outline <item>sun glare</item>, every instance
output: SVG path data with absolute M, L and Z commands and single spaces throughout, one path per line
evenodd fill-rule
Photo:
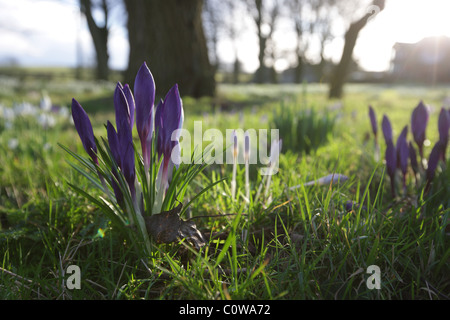
M 391 6 L 390 15 L 390 23 L 391 31 L 395 34 L 399 41 L 408 42 L 415 42 L 420 40 L 425 37 L 445 35 L 450 37 L 450 30 L 448 27 L 448 14 L 450 11 L 450 1 L 444 0 L 424 0 L 392 1 L 387 2 Z
M 371 71 L 380 71 L 389 69 L 390 61 L 392 57 L 394 43 L 415 43 L 427 37 L 442 36 L 450 37 L 450 28 L 446 27 L 448 24 L 448 14 L 450 11 L 450 1 L 446 0 L 387 0 L 385 9 L 369 22 L 366 28 L 363 29 L 358 39 L 358 43 L 355 49 L 355 56 L 360 57 L 359 62 L 364 69 Z

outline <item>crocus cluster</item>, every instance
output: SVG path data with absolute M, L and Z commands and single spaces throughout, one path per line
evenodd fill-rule
M 401 171 L 403 192 L 406 193 L 406 178 L 408 171 L 408 162 L 417 180 L 422 175 L 426 176 L 427 186 L 428 188 L 434 177 L 439 161 L 445 162 L 446 147 L 448 143 L 450 120 L 450 111 L 442 107 L 440 111 L 438 123 L 439 135 L 439 139 L 434 146 L 426 162 L 424 154 L 424 144 L 426 140 L 426 130 L 429 118 L 430 112 L 429 108 L 421 101 L 412 112 L 411 121 L 411 130 L 414 141 L 419 151 L 420 163 L 418 163 L 416 150 L 412 141 L 407 141 L 408 129 L 408 124 L 403 128 L 394 145 L 391 123 L 387 115 L 383 115 L 382 124 L 382 129 L 386 145 L 385 156 L 386 169 L 390 178 L 392 194 L 395 198 L 396 192 L 395 184 L 397 171 Z M 377 140 L 377 125 L 375 113 L 372 107 L 369 105 L 369 116 L 375 138 Z
M 141 146 L 143 167 L 148 178 L 150 168 L 153 162 L 152 151 L 155 144 L 158 160 L 163 163 L 159 168 L 156 189 L 156 206 L 153 207 L 152 212 L 156 213 L 161 210 L 162 200 L 168 187 L 174 165 L 172 159 L 172 151 L 178 144 L 178 135 L 171 135 L 183 126 L 183 108 L 177 85 L 173 86 L 166 95 L 164 100 L 161 100 L 156 108 L 154 107 L 155 97 L 155 84 L 152 74 L 144 61 L 135 78 L 134 91 L 126 84 L 117 83 L 114 93 L 115 127 L 109 120 L 106 125 L 107 135 L 107 141 L 113 162 L 110 178 L 101 176 L 101 180 L 108 178 L 118 204 L 124 207 L 124 188 L 121 178 L 125 181 L 135 210 L 142 212 L 143 208 L 142 201 L 143 196 L 136 190 L 141 190 L 140 182 L 136 178 L 136 162 L 135 149 L 133 141 L 133 128 L 135 123 Z M 97 146 L 90 120 L 84 109 L 74 98 L 72 104 L 72 115 L 76 129 L 84 147 L 94 164 L 99 165 L 97 150 Z M 150 184 L 150 179 L 145 180 Z

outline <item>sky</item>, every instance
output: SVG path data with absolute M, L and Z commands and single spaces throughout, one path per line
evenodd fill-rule
M 0 0 L 0 64 L 8 63 L 13 57 L 20 65 L 31 66 L 77 66 L 77 49 L 81 54 L 83 65 L 95 65 L 95 56 L 92 42 L 85 19 L 81 16 L 76 5 L 78 1 L 38 0 Z M 354 52 L 355 57 L 363 68 L 369 71 L 381 71 L 389 69 L 389 64 L 392 57 L 392 46 L 397 42 L 416 42 L 427 36 L 445 35 L 450 37 L 450 29 L 448 19 L 450 0 L 386 0 L 386 8 L 374 16 L 360 34 Z M 112 28 L 109 43 L 110 67 L 117 69 L 126 69 L 129 49 L 126 30 L 123 21 Z M 257 46 L 248 46 L 255 42 L 255 34 L 249 31 L 242 33 L 239 42 L 239 57 L 246 71 L 252 72 L 258 67 L 257 56 Z M 328 46 L 325 53 L 328 58 L 339 61 L 343 46 L 343 38 L 335 38 Z M 233 56 L 230 44 L 225 40 L 219 44 L 220 59 L 226 62 Z M 279 45 L 288 48 L 292 43 L 292 38 L 280 36 Z M 287 67 L 288 63 L 280 58 L 275 67 L 280 70 Z

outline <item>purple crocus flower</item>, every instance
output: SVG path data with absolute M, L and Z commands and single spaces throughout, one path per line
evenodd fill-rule
M 392 127 L 389 118 L 385 115 L 383 115 L 382 124 L 382 129 L 383 133 L 386 143 L 390 141 L 392 142 Z
M 409 155 L 411 166 L 416 176 L 419 171 L 419 167 L 418 165 L 416 152 L 412 143 L 413 142 L 409 142 L 409 146 L 408 147 L 409 151 Z
M 162 180 L 162 184 L 167 187 L 167 183 L 170 178 L 173 167 L 173 163 L 171 159 L 173 149 L 179 145 L 179 136 L 172 137 L 174 132 L 182 127 L 184 116 L 182 101 L 179 94 L 178 86 L 176 83 L 169 91 L 162 103 L 159 104 L 155 116 L 155 128 L 158 133 L 158 138 L 157 149 L 159 156 L 163 155 Z
M 120 166 L 125 179 L 127 181 L 133 201 L 135 198 L 135 162 L 134 149 L 132 137 L 131 122 L 128 101 L 124 92 L 123 88 L 120 83 L 116 87 L 114 98 L 114 104 L 116 112 L 117 137 L 118 143 L 118 151 L 119 161 L 116 160 Z
M 119 143 L 118 136 L 114 127 L 108 119 L 106 128 L 107 130 L 107 134 L 108 142 L 113 158 L 116 163 L 119 168 L 121 164 L 120 159 L 121 159 L 120 152 L 120 147 Z
M 411 130 L 415 141 L 418 146 L 421 158 L 423 158 L 423 145 L 426 138 L 426 129 L 429 117 L 429 109 L 421 100 L 418 105 L 413 111 L 411 118 Z
M 72 99 L 72 115 L 75 127 L 79 135 L 82 142 L 84 148 L 91 158 L 95 164 L 98 164 L 97 149 L 94 137 L 93 129 L 89 118 L 87 114 L 80 104 L 74 99 Z
M 403 177 L 403 186 L 404 192 L 406 189 L 406 178 L 408 162 L 409 153 L 409 149 L 407 141 L 407 136 L 408 128 L 409 127 L 405 126 L 398 138 L 397 141 L 396 147 L 397 155 L 397 167 L 401 170 Z
M 450 117 L 449 113 L 445 108 L 441 108 L 441 109 L 438 120 L 439 140 L 442 144 L 442 150 L 440 158 L 445 162 L 445 155 L 449 137 Z
M 161 158 L 163 150 L 163 133 L 159 134 L 159 131 L 162 131 L 163 124 L 161 115 L 164 107 L 163 106 L 163 101 L 161 98 L 156 108 L 155 115 L 155 134 L 157 134 L 156 151 L 157 149 L 158 156 L 158 160 Z
M 117 131 L 126 130 L 125 128 L 122 128 L 126 121 L 131 128 L 131 123 L 130 110 L 127 98 L 124 91 L 124 88 L 120 82 L 118 82 L 114 94 L 114 103 L 116 123 Z
M 370 104 L 369 107 L 369 116 L 371 124 L 373 135 L 374 133 L 375 139 L 377 139 L 378 129 L 378 127 L 375 113 L 373 108 Z
M 148 170 L 150 164 L 151 144 L 153 132 L 153 112 L 155 96 L 155 83 L 151 73 L 145 62 L 144 62 L 140 68 L 136 76 L 134 86 L 134 91 L 136 110 L 136 125 L 141 144 L 145 169 Z
M 349 200 L 345 202 L 344 207 L 347 212 L 349 212 L 353 210 L 358 210 L 360 208 L 360 204 L 354 201 Z M 363 211 L 364 210 L 367 210 L 367 208 L 366 206 L 362 206 Z
M 450 120 L 450 116 L 445 108 L 441 108 L 438 120 L 439 139 L 433 148 L 430 154 L 428 162 L 428 167 L 426 172 L 427 182 L 426 191 L 428 191 L 430 187 L 431 183 L 434 178 L 437 167 L 440 160 L 445 161 L 445 155 L 448 142 L 449 134 Z
M 380 151 L 378 139 L 378 126 L 374 109 L 373 108 L 370 104 L 369 106 L 369 116 L 371 124 L 372 130 L 374 137 L 374 151 L 375 149 L 374 155 L 375 161 L 378 162 L 379 160 L 380 155 Z
M 435 145 L 432 150 L 429 157 L 428 162 L 428 167 L 426 172 L 427 184 L 426 189 L 424 190 L 428 191 L 430 187 L 431 183 L 431 182 L 434 178 L 435 174 L 435 171 L 438 165 L 438 163 L 444 148 L 444 144 L 440 139 Z
M 108 143 L 114 160 L 120 169 L 121 163 L 120 148 L 119 143 L 118 136 L 112 124 L 107 120 L 107 133 Z M 112 177 L 111 182 L 117 202 L 122 206 L 123 204 L 123 195 L 121 190 L 116 182 Z M 118 172 L 113 166 L 112 171 L 113 175 L 118 179 Z
M 131 130 L 133 128 L 134 124 L 135 104 L 135 102 L 133 94 L 128 84 L 125 84 L 123 87 L 123 91 L 125 95 L 128 104 L 129 110 L 129 118 Z
M 390 176 L 392 194 L 395 198 L 395 173 L 397 166 L 397 158 L 396 149 L 392 140 L 392 127 L 388 117 L 384 114 L 382 122 L 382 129 L 383 133 L 386 143 L 385 158 L 388 175 Z
M 121 169 L 130 189 L 130 191 L 133 201 L 135 198 L 135 179 L 136 175 L 135 168 L 135 161 L 134 148 L 132 140 L 131 127 L 129 131 L 122 132 L 118 132 L 118 138 L 121 150 Z

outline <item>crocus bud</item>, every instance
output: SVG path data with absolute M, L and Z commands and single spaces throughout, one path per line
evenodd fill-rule
M 392 142 L 392 127 L 389 118 L 385 115 L 384 114 L 382 121 L 382 129 L 383 133 L 386 143 L 390 142 L 388 141 Z
M 134 149 L 132 137 L 131 121 L 128 102 L 122 86 L 119 82 L 114 93 L 114 103 L 116 115 L 117 134 L 118 146 L 118 152 L 120 159 L 118 163 L 120 162 L 120 167 L 126 181 L 127 181 L 133 200 L 135 199 L 135 162 Z
M 94 162 L 94 163 L 98 164 L 97 151 L 93 130 L 90 120 L 87 114 L 80 104 L 74 99 L 72 99 L 72 115 L 75 127 L 79 135 L 82 142 L 84 148 Z
M 113 157 L 118 167 L 121 167 L 121 163 L 120 150 L 119 142 L 117 134 L 112 124 L 107 120 L 107 131 L 108 143 Z M 122 206 L 123 204 L 123 194 L 120 188 L 113 177 L 111 183 L 115 196 L 117 203 Z M 113 167 L 112 172 L 116 179 L 118 179 L 118 174 L 117 170 Z
M 123 87 L 123 91 L 125 95 L 128 104 L 129 110 L 129 121 L 131 129 L 133 128 L 134 122 L 135 106 L 135 102 L 133 94 L 128 84 L 125 84 Z
M 397 141 L 396 149 L 397 153 L 397 167 L 401 170 L 402 174 L 403 183 L 403 187 L 404 193 L 406 190 L 406 177 L 408 164 L 409 150 L 408 144 L 406 139 L 407 135 L 407 131 L 408 127 L 406 126 L 405 126 L 398 138 Z
M 245 162 L 248 162 L 250 157 L 250 137 L 248 133 L 249 132 L 245 132 L 244 139 L 244 158 Z
M 183 124 L 184 115 L 182 101 L 180 97 L 178 89 L 178 85 L 174 85 L 169 91 L 166 96 L 162 104 L 160 119 L 162 126 L 159 130 L 159 134 L 161 134 L 162 142 L 162 149 L 163 153 L 166 158 L 170 158 L 173 149 L 178 142 L 176 138 L 172 139 L 172 135 L 174 131 L 181 128 Z
M 428 167 L 426 172 L 427 184 L 426 190 L 428 190 L 432 180 L 433 180 L 435 175 L 435 171 L 438 165 L 439 159 L 443 149 L 443 144 L 441 140 L 439 140 L 435 145 L 432 150 L 429 157 L 428 163 Z
M 144 163 L 145 168 L 148 170 L 150 161 L 151 145 L 153 126 L 153 120 L 152 120 L 155 95 L 155 83 L 151 72 L 144 61 L 138 72 L 135 79 L 134 90 L 136 121 L 136 127 L 140 139 Z
M 440 155 L 441 160 L 445 161 L 445 155 L 449 137 L 450 117 L 449 113 L 446 109 L 442 108 L 441 109 L 438 120 L 439 140 L 442 144 L 441 157 Z
M 233 161 L 237 161 L 236 160 L 238 156 L 238 139 L 236 131 L 237 130 L 233 130 L 232 139 L 233 139 L 232 144 L 233 142 Z
M 114 94 L 114 103 L 116 123 L 117 131 L 119 132 L 123 130 L 129 130 L 124 128 L 123 127 L 125 122 L 127 122 L 130 128 L 130 112 L 128 102 L 124 92 L 122 84 L 118 82 Z
M 429 117 L 429 110 L 421 100 L 418 105 L 413 111 L 411 118 L 411 130 L 415 141 L 419 148 L 419 153 L 422 158 L 423 156 L 423 144 L 425 140 L 426 136 L 426 129 Z
M 120 147 L 120 155 L 121 169 L 130 189 L 131 195 L 134 200 L 135 198 L 135 178 L 136 174 L 135 169 L 135 161 L 134 148 L 132 138 L 132 134 L 130 126 L 127 120 L 123 120 L 121 124 L 123 130 L 118 131 L 118 139 Z
M 402 173 L 405 175 L 407 171 L 408 158 L 409 154 L 409 150 L 407 140 L 407 136 L 408 128 L 409 127 L 405 126 L 398 138 L 397 141 L 396 149 L 397 153 L 397 167 L 401 169 Z
M 108 119 L 106 128 L 107 130 L 107 134 L 108 142 L 113 158 L 119 168 L 121 164 L 120 159 L 120 147 L 118 137 L 114 127 Z
M 377 136 L 378 129 L 376 117 L 373 107 L 369 105 L 369 116 L 371 124 L 372 130 L 373 133 L 376 138 Z
M 414 148 L 412 143 L 410 141 L 409 143 L 409 155 L 411 166 L 415 174 L 417 174 L 419 170 L 419 168 L 417 160 L 416 152 Z
M 155 127 L 158 132 L 157 149 L 159 155 L 163 155 L 162 180 L 163 185 L 167 185 L 169 179 L 170 179 L 173 167 L 173 162 L 171 161 L 172 151 L 177 145 L 179 142 L 179 134 L 177 130 L 182 128 L 184 117 L 183 105 L 178 90 L 178 85 L 174 85 L 169 91 L 163 101 L 158 107 L 155 116 Z
M 157 149 L 158 157 L 158 161 L 161 157 L 163 152 L 163 136 L 162 127 L 163 127 L 161 115 L 164 107 L 163 104 L 163 100 L 161 99 L 158 104 L 156 108 L 155 115 L 155 134 L 157 134 L 156 151 Z

